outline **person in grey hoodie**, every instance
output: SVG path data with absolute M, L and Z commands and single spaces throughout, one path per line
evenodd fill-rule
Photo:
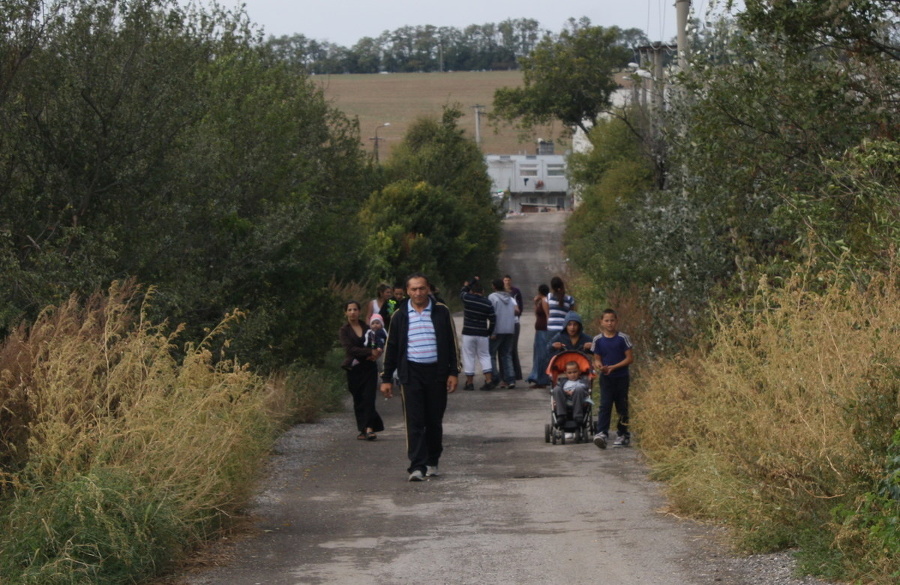
M 500 384 L 500 388 L 515 388 L 515 373 L 513 365 L 513 344 L 515 329 L 515 321 L 517 304 L 514 298 L 504 290 L 504 284 L 502 279 L 495 279 L 492 283 L 494 291 L 489 295 L 488 299 L 493 306 L 496 318 L 494 330 L 490 339 L 490 350 L 492 357 L 493 372 L 503 372 L 504 377 Z M 498 361 L 502 364 L 502 368 L 498 370 Z

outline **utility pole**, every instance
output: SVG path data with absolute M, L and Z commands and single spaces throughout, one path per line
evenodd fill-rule
M 486 107 L 485 106 L 476 104 L 478 105 L 472 106 L 475 111 L 475 140 L 476 144 L 481 145 L 480 122 L 480 118 L 482 114 L 482 110 Z
M 687 31 L 687 25 L 691 4 L 691 0 L 676 0 L 677 43 L 677 48 L 678 64 L 681 71 L 686 71 L 688 68 L 688 55 L 689 51 Z
M 379 141 L 384 139 L 378 137 L 378 130 L 383 127 L 387 127 L 391 125 L 388 121 L 376 127 L 375 132 L 375 136 L 369 140 L 374 141 L 374 159 L 376 164 L 380 163 L 379 162 Z

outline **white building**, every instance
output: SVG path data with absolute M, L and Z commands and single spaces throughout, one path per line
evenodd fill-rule
M 535 212 L 553 209 L 570 209 L 572 204 L 566 172 L 566 160 L 565 155 L 547 154 L 535 155 L 485 155 L 493 193 L 502 193 L 508 196 L 507 212 Z

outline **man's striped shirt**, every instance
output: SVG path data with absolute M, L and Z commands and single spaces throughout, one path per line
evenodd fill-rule
M 432 316 L 433 302 L 430 298 L 427 307 L 420 313 L 413 308 L 412 302 L 408 302 L 408 313 L 409 321 L 407 354 L 409 361 L 424 364 L 432 364 L 437 363 L 438 357 L 436 336 Z

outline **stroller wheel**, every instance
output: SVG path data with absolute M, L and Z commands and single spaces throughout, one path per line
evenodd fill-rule
M 565 432 L 561 432 L 560 435 L 560 441 L 562 445 L 565 445 L 566 443 L 566 436 Z
M 551 426 L 549 423 L 545 424 L 544 434 L 545 442 L 548 443 L 550 442 L 551 434 Z

